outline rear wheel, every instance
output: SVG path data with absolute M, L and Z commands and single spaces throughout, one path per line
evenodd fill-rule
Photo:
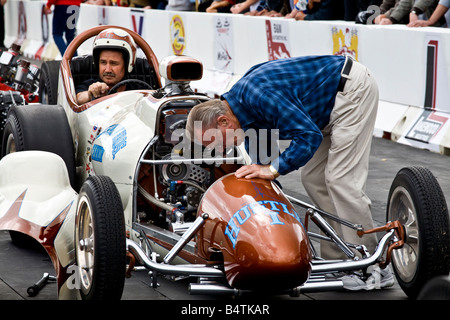
M 79 195 L 75 225 L 75 246 L 76 261 L 80 271 L 80 296 L 86 300 L 120 299 L 123 291 L 126 267 L 126 247 L 124 215 L 120 195 L 115 185 L 109 177 L 99 176 L 92 176 L 86 180 L 82 187 Z
M 450 267 L 450 229 L 448 208 L 442 191 L 437 180 L 428 169 L 420 167 L 404 168 L 398 172 L 391 186 L 388 197 L 387 216 L 387 221 L 399 220 L 403 224 L 406 234 L 406 241 L 402 248 L 394 250 L 392 254 L 392 264 L 399 285 L 409 297 L 416 298 L 420 291 L 427 281 L 436 276 L 448 274 Z
M 61 106 L 51 105 L 14 105 L 10 107 L 4 128 L 1 146 L 1 157 L 14 152 L 33 150 L 45 151 L 54 153 L 60 156 L 64 161 L 66 165 L 72 187 L 75 189 L 75 159 L 71 131 L 64 111 Z M 10 231 L 12 241 L 16 244 L 30 247 L 33 242 L 28 239 L 28 236 L 19 232 Z
M 23 97 L 20 93 L 21 92 L 13 91 L 0 91 L 0 147 L 1 145 L 4 128 L 6 124 L 7 120 L 8 112 L 11 106 L 18 105 L 24 105 L 25 101 Z
M 10 108 L 4 131 L 1 149 L 1 153 L 2 157 L 12 152 L 34 150 L 45 151 L 54 153 L 60 156 L 64 161 L 66 165 L 72 187 L 75 189 L 75 161 L 74 148 L 70 129 L 65 112 L 61 106 L 53 105 L 17 105 Z
M 58 84 L 60 64 L 60 61 L 47 61 L 42 63 L 41 70 L 39 85 L 39 102 L 41 103 L 54 105 L 57 104 Z

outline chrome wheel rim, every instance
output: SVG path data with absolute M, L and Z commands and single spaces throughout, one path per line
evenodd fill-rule
M 388 218 L 392 221 L 399 220 L 404 227 L 406 236 L 406 241 L 402 248 L 397 249 L 392 251 L 392 262 L 399 278 L 405 282 L 410 282 L 415 276 L 417 269 L 419 257 L 419 229 L 416 210 L 410 194 L 404 187 L 399 186 L 393 191 L 389 206 L 389 211 Z
M 8 154 L 16 152 L 16 148 L 14 136 L 13 134 L 9 134 L 9 135 L 6 142 L 5 154 Z
M 49 104 L 48 101 L 49 101 L 48 97 L 48 93 L 45 86 L 44 86 L 41 91 L 40 96 L 41 98 L 41 102 L 44 104 Z
M 91 209 L 90 205 L 86 197 L 84 196 L 80 198 L 80 199 L 77 211 L 76 232 L 76 251 L 77 263 L 80 273 L 80 277 L 81 291 L 86 294 L 89 293 L 92 286 L 94 271 L 94 233 Z

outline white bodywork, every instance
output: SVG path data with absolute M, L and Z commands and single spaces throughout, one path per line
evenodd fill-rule
M 65 219 L 54 240 L 54 249 L 63 268 L 73 263 L 75 257 L 73 240 L 74 236 L 74 220 L 78 195 L 71 187 L 65 163 L 60 157 L 53 153 L 38 151 L 25 151 L 8 154 L 0 162 L 0 219 L 10 214 L 17 215 L 14 209 L 14 203 L 20 203 L 20 208 L 16 209 L 20 218 L 29 222 L 30 228 L 39 228 L 45 231 L 60 215 L 65 214 Z M 12 231 L 19 231 L 18 226 L 13 223 L 2 227 Z M 44 231 L 40 236 L 44 242 L 46 235 Z
M 25 193 L 20 210 L 20 217 L 37 225 L 42 226 L 48 226 L 67 206 L 76 207 L 72 204 L 76 201 L 77 193 L 71 188 L 65 164 L 60 157 L 52 153 L 37 151 L 16 152 L 5 156 L 0 163 L 0 217 L 7 215 L 8 210 L 21 194 Z

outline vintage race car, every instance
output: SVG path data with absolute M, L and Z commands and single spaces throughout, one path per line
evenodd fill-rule
M 42 67 L 40 103 L 12 107 L 9 112 L 3 139 L 0 167 L 0 229 L 9 230 L 13 241 L 26 242 L 31 237 L 46 249 L 55 267 L 59 299 L 121 299 L 125 280 L 137 266 L 149 269 L 155 287 L 158 275 L 188 276 L 198 280 L 190 284 L 190 294 L 213 293 L 236 295 L 244 291 L 298 294 L 305 292 L 343 289 L 342 280 L 324 277 L 329 272 L 364 270 L 376 264 L 384 267 L 392 263 L 399 284 L 409 296 L 415 297 L 429 278 L 448 274 L 450 266 L 450 247 L 448 209 L 440 187 L 433 175 L 426 168 L 403 168 L 393 180 L 388 200 L 386 225 L 372 230 L 364 230 L 355 222 L 344 221 L 309 204 L 287 195 L 274 182 L 257 179 L 237 179 L 234 173 L 240 165 L 251 163 L 242 145 L 222 154 L 211 153 L 190 143 L 181 144 L 187 116 L 192 107 L 210 98 L 190 90 L 189 81 L 202 78 L 202 64 L 193 58 L 182 56 L 167 57 L 159 63 L 150 47 L 138 34 L 126 29 L 146 57 L 138 58 L 129 80 L 143 88 L 114 93 L 79 106 L 75 99 L 75 86 L 82 80 L 96 76 L 91 56 L 73 57 L 77 47 L 109 26 L 99 26 L 81 33 L 69 46 L 61 61 L 45 62 Z M 362 235 L 381 231 L 379 245 L 373 253 L 363 246 L 344 242 L 325 220 L 332 219 Z M 328 261 L 321 258 L 309 240 L 313 237 L 333 241 L 349 259 Z M 315 223 L 323 233 L 317 234 L 309 230 L 308 220 Z

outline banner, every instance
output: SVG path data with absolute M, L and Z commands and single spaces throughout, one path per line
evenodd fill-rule
M 350 55 L 370 69 L 378 84 L 380 96 L 380 104 L 375 132 L 381 136 L 389 136 L 400 142 L 444 153 L 450 153 L 450 81 L 450 28 L 409 28 L 403 25 L 380 26 L 376 25 L 364 25 L 343 21 L 297 21 L 293 19 L 184 11 L 159 10 L 82 4 L 77 28 L 78 33 L 97 25 L 117 24 L 137 32 L 148 42 L 159 60 L 169 55 L 190 55 L 203 63 L 204 79 L 191 83 L 192 88 L 212 96 L 219 96 L 227 90 L 253 65 L 270 60 L 307 55 Z M 22 45 L 23 54 L 27 57 L 44 60 L 60 59 L 59 53 L 53 41 L 52 32 L 52 15 L 41 12 L 45 1 L 36 0 L 32 1 L 8 0 L 5 6 L 5 44 L 9 46 L 14 42 Z M 92 53 L 92 41 L 87 41 L 78 49 L 78 54 Z
M 214 17 L 214 31 L 215 29 L 214 38 L 214 69 L 223 72 L 232 73 L 234 68 L 234 54 L 235 56 L 233 41 L 233 37 L 232 20 L 230 16 L 224 15 L 218 15 Z

